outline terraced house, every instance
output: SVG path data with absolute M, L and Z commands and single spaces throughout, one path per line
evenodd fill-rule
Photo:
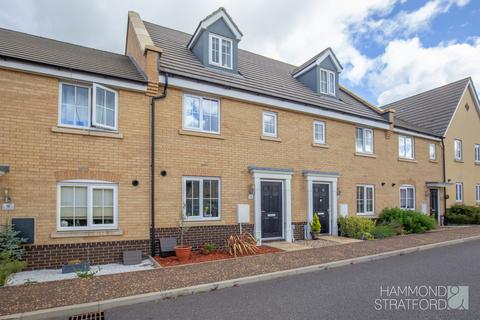
M 320 215 L 323 233 L 337 234 L 337 217 L 344 215 L 375 217 L 384 207 L 399 207 L 435 214 L 440 222 L 445 209 L 443 157 L 450 159 L 449 146 L 440 132 L 416 121 L 414 111 L 398 117 L 394 109 L 374 107 L 340 84 L 342 66 L 331 49 L 327 48 L 299 67 L 239 49 L 243 34 L 222 7 L 201 21 L 192 35 L 143 21 L 136 12 L 129 12 L 125 54 L 120 55 L 2 29 L 0 33 L 0 99 L 1 165 L 0 189 L 5 190 L 0 222 L 18 224 L 31 236 L 25 257 L 33 268 L 57 267 L 69 259 L 81 258 L 98 264 L 119 260 L 122 250 L 136 248 L 147 254 L 158 252 L 158 238 L 178 236 L 182 211 L 189 228 L 185 240 L 195 248 L 208 240 L 222 246 L 228 234 L 250 230 L 259 241 L 303 239 L 308 233 L 306 225 L 315 212 Z M 470 81 L 472 97 L 468 102 L 472 113 L 478 106 Z

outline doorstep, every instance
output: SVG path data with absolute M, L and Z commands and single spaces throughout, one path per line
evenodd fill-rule
M 296 251 L 301 250 L 310 249 L 310 247 L 300 244 L 295 243 L 297 242 L 277 241 L 273 241 L 269 242 L 263 242 L 267 245 L 271 247 L 279 249 L 285 251 Z

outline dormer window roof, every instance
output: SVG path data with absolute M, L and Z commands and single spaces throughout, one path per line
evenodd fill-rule
M 343 68 L 333 52 L 331 48 L 327 48 L 307 61 L 303 64 L 292 71 L 292 76 L 314 91 L 320 94 L 338 98 L 339 84 L 338 77 Z
M 195 32 L 187 44 L 187 48 L 191 50 L 204 66 L 233 73 L 238 73 L 238 43 L 241 39 L 243 35 L 224 8 L 221 7 L 208 16 L 200 22 Z

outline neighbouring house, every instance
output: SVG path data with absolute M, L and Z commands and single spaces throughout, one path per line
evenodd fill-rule
M 480 134 L 478 130 L 480 126 L 480 107 L 477 95 L 471 78 L 467 78 L 391 103 L 383 108 L 395 108 L 397 119 L 400 118 L 427 129 L 434 133 L 442 139 L 442 150 L 444 152 L 445 166 L 446 195 L 445 199 L 447 208 L 455 204 L 480 205 Z M 431 151 L 430 157 L 431 161 L 438 161 L 434 147 L 430 145 Z M 432 202 L 437 194 L 431 194 Z
M 444 189 L 442 133 L 398 115 L 392 108 L 384 110 L 370 104 L 339 84 L 342 66 L 332 50 L 328 48 L 298 67 L 238 48 L 243 35 L 225 9 L 220 8 L 200 22 L 193 35 L 143 21 L 137 13 L 129 11 L 125 55 L 116 54 L 7 30 L 0 28 L 0 137 L 0 188 L 3 202 L 0 223 L 17 223 L 34 228 L 25 256 L 31 268 L 52 268 L 74 258 L 89 259 L 93 264 L 119 261 L 122 251 L 134 249 L 158 253 L 158 238 L 179 236 L 178 222 L 183 211 L 190 228 L 186 235 L 186 242 L 196 248 L 206 241 L 222 246 L 228 234 L 240 232 L 239 216 L 242 230 L 250 231 L 261 241 L 276 239 L 291 241 L 308 236 L 307 222 L 318 212 L 324 233 L 337 234 L 337 217 L 344 214 L 375 218 L 385 206 L 437 213 L 438 219 L 444 214 Z M 432 190 L 437 190 L 436 202 L 431 202 Z M 471 111 L 477 107 L 471 101 Z

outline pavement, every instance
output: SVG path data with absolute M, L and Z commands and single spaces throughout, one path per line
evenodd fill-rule
M 117 308 L 105 311 L 106 319 L 126 320 L 131 319 L 197 319 L 227 319 L 231 320 L 250 319 L 340 319 L 410 319 L 480 319 L 480 240 L 369 262 L 249 284 L 215 291 Z M 376 310 L 375 300 L 380 298 L 380 288 L 386 288 L 405 285 L 416 286 L 429 286 L 433 287 L 455 285 L 469 286 L 469 310 L 409 310 Z
M 462 228 L 446 228 L 439 231 L 420 234 L 401 236 L 380 240 L 364 241 L 355 243 L 296 251 L 267 254 L 159 269 L 110 275 L 97 276 L 92 279 L 75 279 L 0 288 L 0 320 L 5 316 L 19 318 L 24 316 L 43 318 L 55 311 L 57 315 L 83 313 L 78 311 L 105 309 L 138 302 L 144 302 L 196 292 L 280 277 L 295 273 L 306 272 L 353 263 L 368 261 L 418 250 L 480 238 L 480 225 Z

